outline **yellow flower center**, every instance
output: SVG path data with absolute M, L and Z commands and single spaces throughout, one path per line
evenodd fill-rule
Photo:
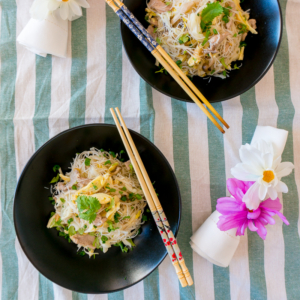
M 68 2 L 70 0 L 61 0 L 64 2 Z
M 268 183 L 270 183 L 275 177 L 274 172 L 270 170 L 267 170 L 263 172 L 263 180 Z

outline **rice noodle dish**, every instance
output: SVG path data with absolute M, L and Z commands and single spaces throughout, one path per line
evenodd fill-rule
M 256 27 L 256 19 L 250 19 L 250 10 L 244 11 L 240 5 L 240 0 L 223 0 L 219 1 L 209 0 L 150 0 L 147 5 L 145 18 L 150 24 L 147 30 L 165 50 L 182 70 L 187 76 L 201 76 L 199 77 L 212 76 L 219 77 L 224 79 L 229 76 L 228 71 L 241 68 L 241 64 L 236 63 L 232 65 L 233 61 L 242 61 L 244 58 L 245 40 L 248 33 L 257 34 Z M 163 68 L 157 72 L 164 72 Z
M 123 162 L 124 150 L 117 154 L 111 151 L 108 152 L 101 149 L 91 148 L 90 151 L 85 151 L 76 155 L 68 173 L 63 174 L 61 169 L 57 164 L 53 169 L 57 174 L 50 183 L 55 185 L 51 187 L 52 195 L 49 199 L 54 206 L 55 212 L 51 213 L 51 217 L 46 227 L 51 228 L 56 227 L 59 232 L 59 235 L 78 245 L 78 254 L 83 255 L 88 254 L 90 257 L 96 254 L 95 249 L 101 249 L 105 254 L 112 245 L 121 247 L 122 252 L 126 252 L 134 247 L 135 245 L 132 239 L 140 233 L 140 228 L 143 223 L 147 221 L 147 217 L 144 213 L 146 202 L 143 192 L 130 162 L 131 161 Z

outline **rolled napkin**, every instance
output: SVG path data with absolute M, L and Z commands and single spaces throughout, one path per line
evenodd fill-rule
M 284 150 L 286 143 L 288 135 L 288 131 L 282 129 L 278 129 L 270 126 L 257 126 L 252 139 L 251 144 L 252 145 L 261 140 L 263 140 L 267 142 L 268 143 L 272 143 L 274 150 L 274 156 L 276 157 L 281 156 Z
M 240 241 L 240 237 L 236 235 L 236 229 L 231 229 L 227 231 L 221 231 L 217 226 L 218 219 L 221 215 L 218 211 L 214 211 L 209 217 L 202 225 L 194 234 L 191 238 L 190 244 L 193 250 L 200 255 L 205 258 L 212 263 L 219 266 L 224 267 L 228 266 L 237 248 Z
M 287 226 L 289 224 L 285 217 L 279 212 L 282 207 L 277 196 L 277 192 L 287 192 L 288 188 L 281 180 L 281 178 L 290 174 L 294 167 L 292 163 L 288 162 L 281 163 L 281 156 L 284 150 L 288 135 L 287 131 L 268 126 L 257 126 L 250 145 L 248 144 L 241 146 L 240 151 L 240 156 L 242 163 L 237 164 L 231 171 L 235 178 L 227 179 L 227 186 L 232 196 L 218 199 L 217 211 L 213 212 L 210 216 L 194 234 L 191 238 L 190 244 L 194 251 L 205 258 L 212 263 L 222 267 L 228 266 L 238 246 L 240 239 L 239 235 L 244 235 L 245 230 L 248 228 L 252 231 L 256 231 L 261 238 L 265 239 L 267 232 L 265 226 L 269 224 L 274 225 L 275 221 L 272 217 L 277 214 Z M 251 193 L 248 192 L 252 189 Z
M 18 42 L 29 50 L 41 56 L 45 57 L 49 54 L 65 58 L 67 55 L 68 29 L 68 20 L 63 20 L 59 17 L 56 17 L 55 14 L 50 12 L 44 20 L 39 20 L 31 18 L 27 25 L 25 27 L 20 34 L 17 39 Z

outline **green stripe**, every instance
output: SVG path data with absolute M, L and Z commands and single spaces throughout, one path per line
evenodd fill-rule
M 106 4 L 106 70 L 106 96 L 105 119 L 105 123 L 114 124 L 111 114 L 108 109 L 118 107 L 121 111 L 122 82 L 122 44 L 120 32 L 119 27 L 120 21 L 118 17 L 110 7 Z
M 69 123 L 70 127 L 73 127 L 81 125 L 85 123 L 86 94 L 87 78 L 87 30 L 86 9 L 83 9 L 83 16 L 77 20 L 72 22 L 72 56 L 71 79 L 71 95 L 69 117 Z
M 35 102 L 35 113 L 33 119 L 35 142 L 35 148 L 36 150 L 44 144 L 49 138 L 49 131 L 48 118 L 50 114 L 51 104 L 51 89 L 52 67 L 52 58 L 48 54 L 47 59 L 36 55 L 36 79 Z M 54 295 L 53 286 L 52 282 L 50 281 L 41 274 L 39 274 L 39 299 L 47 300 L 50 299 L 54 299 Z
M 0 48 L 1 64 L 1 70 L 0 109 L 0 158 L 1 180 L 1 198 L 2 220 L 2 226 L 0 238 L 0 247 L 2 258 L 2 299 L 18 299 L 18 261 L 15 249 L 15 240 L 16 236 L 13 221 L 13 202 L 14 192 L 17 180 L 16 175 L 15 150 L 14 145 L 14 127 L 13 122 L 15 102 L 15 84 L 17 69 L 16 38 L 16 5 L 15 1 L 7 0 L 2 0 L 0 4 L 2 5 L 1 26 Z
M 53 283 L 41 274 L 39 274 L 39 300 L 49 300 L 54 299 L 54 296 Z
M 283 232 L 285 248 L 285 279 L 287 299 L 299 299 L 300 291 L 299 279 L 300 277 L 300 270 L 298 261 L 300 256 L 300 246 L 298 228 L 297 224 L 299 216 L 299 198 L 295 181 L 294 172 L 292 174 L 282 179 L 282 181 L 286 183 L 289 189 L 288 193 L 283 195 L 283 212 L 290 223 L 289 227 L 283 224 Z M 276 60 L 274 64 L 275 96 L 279 111 L 277 125 L 278 127 L 289 131 L 287 142 L 282 157 L 282 161 L 289 161 L 294 162 L 293 143 L 293 120 L 295 115 L 295 111 L 291 100 L 289 76 L 289 58 L 287 34 L 285 22 L 286 12 L 286 0 L 280 0 L 284 23 L 282 40 L 280 49 Z
M 264 241 L 259 237 L 257 233 L 249 230 L 247 231 L 248 237 L 249 266 L 250 278 L 250 293 L 251 299 L 267 299 L 267 292 L 265 276 L 264 263 Z M 241 103 L 243 108 L 242 131 L 242 144 L 250 143 L 258 122 L 258 107 L 256 102 L 255 93 L 255 89 L 254 87 L 241 96 Z
M 114 124 L 111 114 L 109 110 L 112 107 L 117 107 L 121 110 L 122 82 L 122 45 L 120 33 L 119 28 L 119 19 L 112 9 L 106 4 L 106 70 L 106 96 L 105 119 L 105 123 L 110 124 Z M 123 300 L 124 296 L 123 291 L 119 291 L 114 293 L 108 294 L 108 300 Z
M 83 16 L 75 21 L 72 22 L 72 56 L 71 79 L 71 95 L 69 117 L 69 122 L 70 128 L 81 125 L 85 124 L 86 95 L 87 77 L 87 30 L 86 9 L 83 9 Z M 75 292 L 72 292 L 72 300 L 87 300 L 87 295 Z
M 72 299 L 75 300 L 87 300 L 87 294 L 78 293 L 76 292 L 72 292 Z
M 154 142 L 154 128 L 155 112 L 153 106 L 153 102 L 152 89 L 150 85 L 145 82 L 141 77 L 140 79 L 140 87 L 139 91 L 140 95 L 140 133 L 150 140 L 150 141 Z
M 51 88 L 52 66 L 52 59 L 50 55 L 45 58 L 36 55 L 36 72 L 35 105 L 35 111 L 33 119 L 34 130 L 35 140 L 35 146 L 36 150 L 44 144 L 49 138 L 49 127 L 48 118 L 50 114 L 51 104 Z
M 154 128 L 155 112 L 153 106 L 152 88 L 140 77 L 140 86 L 139 90 L 140 98 L 140 133 L 152 142 L 154 142 Z M 157 268 L 156 270 L 149 275 L 143 282 L 144 286 L 144 300 L 150 300 L 159 299 L 159 272 Z
M 224 143 L 222 134 L 211 121 L 207 119 L 208 131 L 209 158 L 210 178 L 210 190 L 212 211 L 215 211 L 218 198 L 224 197 L 226 194 L 226 179 L 225 164 Z M 214 287 L 215 299 L 230 299 L 230 289 L 229 272 L 229 268 L 224 268 L 214 265 L 213 264 L 214 283 Z M 223 111 L 221 103 L 217 103 L 213 105 L 218 112 L 222 117 Z
M 173 144 L 174 166 L 175 172 L 180 189 L 182 200 L 182 211 L 180 229 L 178 235 L 178 243 L 190 273 L 193 274 L 193 252 L 189 244 L 190 238 L 193 234 L 192 229 L 191 210 L 192 212 L 191 201 L 191 184 L 189 162 L 189 154 L 188 150 L 189 146 L 188 133 L 188 126 L 187 103 L 172 99 L 172 113 L 173 135 Z M 192 299 L 189 290 L 180 286 L 180 299 Z M 195 294 L 194 286 L 191 286 L 192 294 Z

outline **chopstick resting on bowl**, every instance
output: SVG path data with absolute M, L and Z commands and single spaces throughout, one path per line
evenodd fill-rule
M 225 121 L 196 87 L 171 58 L 157 42 L 156 42 L 142 25 L 133 15 L 121 1 L 115 0 L 120 7 L 118 7 L 114 4 L 113 0 L 105 0 L 107 3 L 115 12 L 124 23 L 143 44 L 147 49 L 159 62 L 199 107 L 213 123 L 222 133 L 226 133 L 223 129 L 210 113 L 207 109 L 197 97 L 197 95 L 213 113 L 222 123 L 227 129 L 229 126 Z
M 115 109 L 121 122 L 122 128 L 112 107 L 110 110 L 124 145 L 134 169 L 143 191 L 149 207 L 168 253 L 173 265 L 175 268 L 177 275 L 182 287 L 186 287 L 188 285 L 193 285 L 193 280 L 187 268 L 181 253 L 177 242 L 172 231 L 153 186 L 131 136 L 129 132 L 118 108 Z

